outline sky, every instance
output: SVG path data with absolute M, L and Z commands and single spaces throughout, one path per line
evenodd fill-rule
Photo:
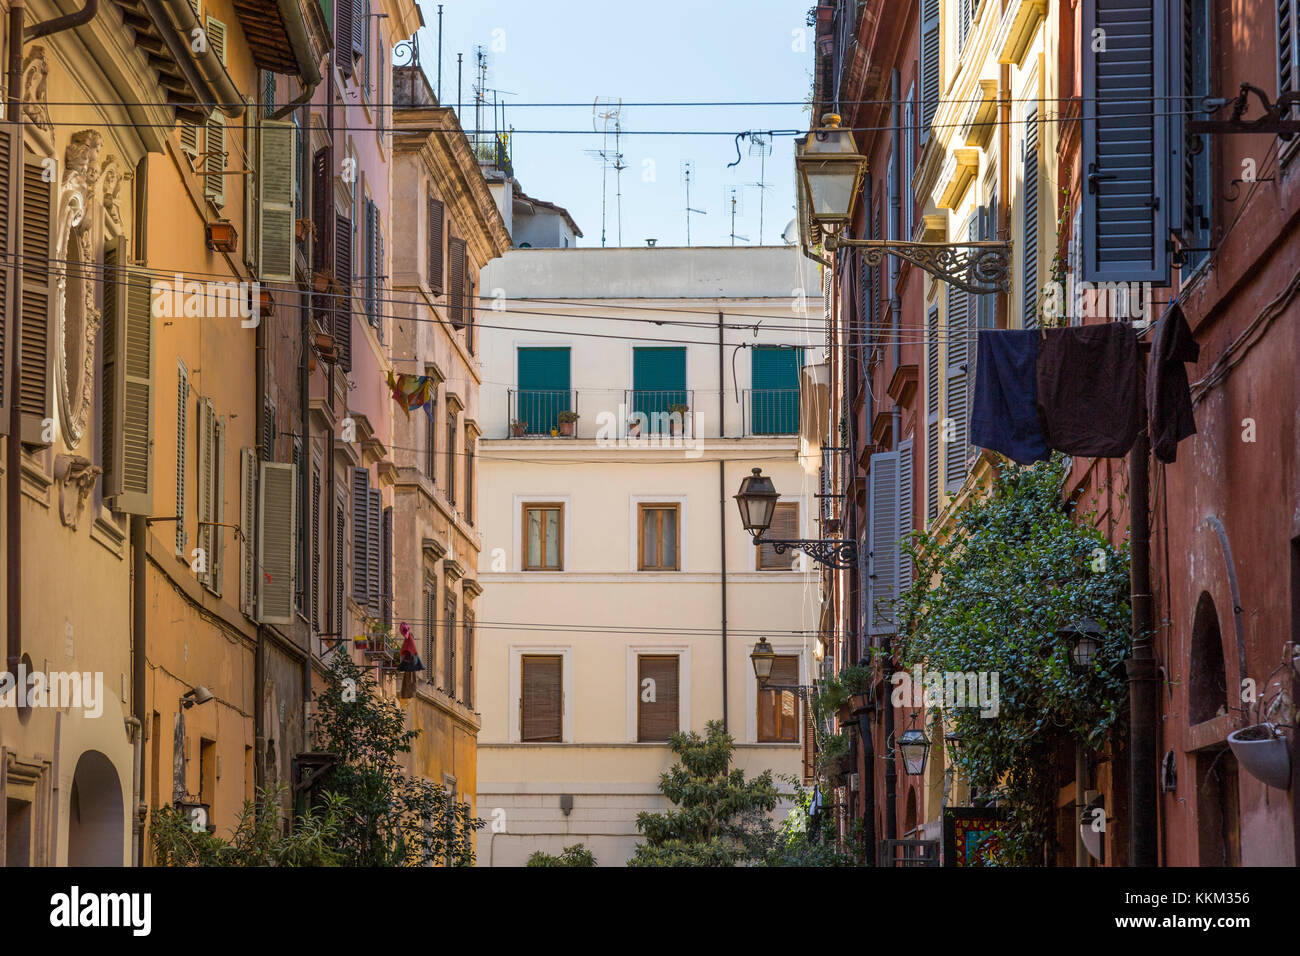
M 578 246 L 599 247 L 602 242 L 602 162 L 588 152 L 615 146 L 594 130 L 593 102 L 622 101 L 620 153 L 626 166 L 619 177 L 611 168 L 606 174 L 604 230 L 606 246 L 620 245 L 616 185 L 621 177 L 621 245 L 642 246 L 649 237 L 664 245 L 687 245 L 686 183 L 682 164 L 692 163 L 689 206 L 704 212 L 690 215 L 690 245 L 732 245 L 732 194 L 736 197 L 735 245 L 760 243 L 775 245 L 794 214 L 793 135 L 774 136 L 763 168 L 748 139 L 740 141 L 741 164 L 727 168 L 736 158 L 736 132 L 808 129 L 805 101 L 811 88 L 813 30 L 804 24 L 813 0 L 662 0 L 653 4 L 588 0 L 443 0 L 442 103 L 453 106 L 457 103 L 457 53 L 462 53 L 462 127 L 474 128 L 475 48 L 481 46 L 487 54 L 487 86 L 505 106 L 505 125 L 513 128 L 514 176 L 527 195 L 566 207 L 584 234 Z M 419 0 L 426 26 L 420 33 L 421 62 L 432 85 L 437 88 L 437 1 Z M 646 106 L 639 103 L 782 101 L 786 106 Z M 534 133 L 529 130 L 571 130 L 577 134 Z M 484 127 L 492 128 L 490 105 L 484 112 Z M 662 131 L 688 131 L 693 135 L 653 135 Z

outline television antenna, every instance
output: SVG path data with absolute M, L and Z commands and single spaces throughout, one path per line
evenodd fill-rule
M 585 151 L 600 163 L 602 172 L 602 215 L 601 246 L 606 246 L 607 172 L 612 168 L 616 174 L 616 208 L 618 245 L 622 245 L 621 227 L 622 223 L 621 208 L 621 173 L 627 166 L 621 151 L 621 134 L 624 118 L 621 97 L 598 97 L 593 102 L 592 122 L 594 131 L 603 134 L 602 148 Z M 613 148 L 609 148 L 611 133 L 614 141 Z
M 684 160 L 681 164 L 682 177 L 685 185 L 686 201 L 685 213 L 686 217 L 686 244 L 688 248 L 691 244 L 691 236 L 690 231 L 692 214 L 707 214 L 706 210 L 693 208 L 690 204 L 690 193 L 691 179 L 694 172 L 694 160 Z
M 768 132 L 754 132 L 749 136 L 749 155 L 758 157 L 760 161 L 760 177 L 758 182 L 747 184 L 759 188 L 759 245 L 763 244 L 764 208 L 766 191 L 771 188 L 766 182 L 765 175 L 765 161 L 772 151 L 772 134 Z
M 735 246 L 737 238 L 748 244 L 749 239 L 747 236 L 739 235 L 735 232 L 736 218 L 738 212 L 743 216 L 743 205 L 740 201 L 735 187 L 731 187 L 730 192 L 731 230 L 730 234 L 731 240 L 731 245 Z

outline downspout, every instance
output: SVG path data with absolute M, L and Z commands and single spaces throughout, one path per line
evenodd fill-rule
M 1130 700 L 1130 849 L 1128 866 L 1154 867 L 1157 862 L 1157 736 L 1158 682 L 1152 644 L 1153 629 L 1150 572 L 1149 489 L 1149 439 L 1146 406 L 1142 403 L 1139 434 L 1129 456 L 1131 551 L 1130 557 L 1132 640 L 1131 656 L 1125 664 Z
M 309 102 L 322 79 L 322 70 L 312 58 L 309 39 L 297 0 L 278 0 L 278 9 L 284 25 L 290 48 L 299 67 L 299 77 L 304 89 L 299 95 L 284 106 L 272 113 L 269 119 L 278 120 L 295 109 Z
M 203 53 L 194 53 L 192 47 L 187 47 L 189 56 L 195 60 L 206 84 L 214 90 L 218 99 L 217 107 L 227 116 L 233 119 L 241 117 L 245 111 L 244 101 L 217 54 L 209 44 L 204 44 Z M 142 0 L 151 13 L 159 4 L 169 12 L 172 19 L 183 37 L 194 37 L 196 30 L 204 30 L 187 0 Z
M 21 421 L 19 384 L 21 377 L 21 323 L 14 322 L 11 331 L 12 368 L 9 392 L 10 427 L 6 441 L 6 630 L 7 672 L 17 673 L 22 657 L 22 616 L 21 612 L 22 582 L 21 520 L 22 508 L 21 485 Z M 14 141 L 10 152 L 23 162 L 23 115 L 20 105 L 23 27 L 25 12 L 25 0 L 10 0 L 8 47 L 9 52 L 7 117 L 12 122 Z M 9 211 L 9 233 L 14 250 L 22 250 L 23 175 L 14 176 L 16 183 L 14 200 Z M 12 271 L 13 302 L 21 302 L 23 273 L 22 264 L 16 263 Z
M 147 629 L 146 573 L 148 525 L 146 516 L 133 514 L 130 521 L 132 612 L 132 717 L 127 722 L 135 721 L 136 751 L 136 764 L 134 781 L 135 797 L 132 805 L 133 855 L 136 866 L 143 867 L 145 863 L 143 832 L 144 823 L 142 743 L 146 709 Z
M 896 154 L 890 186 L 889 239 L 894 240 L 900 238 L 901 226 L 902 158 L 905 152 L 898 148 L 902 133 L 900 105 L 901 78 L 898 70 L 894 69 L 891 74 L 891 150 Z M 891 335 L 893 339 L 893 372 L 901 366 L 901 301 L 897 287 L 899 270 L 898 258 L 891 255 L 889 261 L 890 302 L 891 316 Z M 896 426 L 894 440 L 896 449 L 898 436 Z
M 254 724 L 255 744 L 254 749 L 255 763 L 254 772 L 255 788 L 260 792 L 266 785 L 266 770 L 265 766 L 267 731 L 265 724 L 265 710 L 263 696 L 266 679 L 265 672 L 266 638 L 265 625 L 257 621 L 254 668 Z M 256 404 L 254 420 L 261 425 L 255 436 L 255 447 L 261 447 L 261 438 L 265 433 L 266 388 L 265 357 L 267 347 L 266 338 L 267 323 L 263 321 L 258 323 L 255 334 L 255 398 Z M 260 522 L 254 521 L 252 531 L 251 554 L 259 554 Z
M 41 22 L 25 29 L 22 34 L 22 42 L 28 42 L 49 35 L 89 23 L 97 14 L 98 0 L 86 0 L 85 6 L 81 10 Z
M 1010 65 L 1003 65 L 1000 69 L 1000 86 L 999 159 L 998 208 L 992 211 L 997 218 L 995 239 L 1010 237 L 1010 130 L 1011 120 Z M 1009 329 L 1009 295 L 999 293 L 995 299 L 995 328 Z
M 141 785 L 143 725 L 137 716 L 128 716 L 124 720 L 133 748 L 132 785 L 132 801 L 130 806 L 132 821 L 132 832 L 131 859 L 136 866 L 143 866 L 142 857 L 142 848 L 143 812 L 146 808 L 141 803 Z
M 884 810 L 885 840 L 897 840 L 897 763 L 895 749 L 895 726 L 893 706 L 882 705 L 884 717 L 885 755 L 885 805 Z M 891 432 L 893 448 L 898 449 L 901 426 L 901 410 L 895 405 L 891 412 Z M 883 658 L 887 665 L 892 665 L 892 642 L 889 634 L 884 634 L 881 639 Z
M 311 293 L 299 293 L 301 346 L 300 365 L 300 420 L 302 456 L 302 474 L 300 478 L 300 517 L 305 524 L 311 512 L 311 489 L 307 479 L 312 472 L 312 447 L 309 409 L 310 411 Z M 311 699 L 313 642 L 312 622 L 318 606 L 314 604 L 306 616 L 306 629 L 305 654 L 302 665 L 302 704 L 301 713 L 303 750 L 306 751 L 309 732 L 308 704 Z M 303 528 L 304 551 L 308 549 L 311 541 L 309 529 Z M 304 595 L 311 600 L 310 578 L 303 582 Z M 310 209 L 313 198 L 309 194 L 304 201 L 304 209 Z M 308 116 L 301 129 L 310 130 L 310 120 Z M 305 305 L 300 304 L 305 296 Z
M 724 730 L 728 727 L 728 638 L 726 518 L 727 501 L 725 475 L 725 462 L 720 448 L 718 465 L 720 504 L 719 519 L 720 543 L 720 567 L 722 686 L 722 719 Z M 725 371 L 724 362 L 725 343 L 724 338 L 724 313 L 719 309 L 718 316 L 718 385 L 719 419 L 718 430 L 720 439 L 725 436 L 724 420 Z

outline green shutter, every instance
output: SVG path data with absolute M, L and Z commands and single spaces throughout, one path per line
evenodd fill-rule
M 686 388 L 686 348 L 668 347 L 633 348 L 633 393 L 632 410 L 634 414 L 647 416 L 647 431 L 657 430 L 667 419 L 671 406 L 688 403 Z
M 518 353 L 518 394 L 511 412 L 512 419 L 527 423 L 527 434 L 548 434 L 554 429 L 558 429 L 558 413 L 571 410 L 570 373 L 570 349 L 566 347 L 546 347 L 542 348 L 519 348 Z
M 789 435 L 798 431 L 800 349 L 771 346 L 761 346 L 752 349 L 751 428 L 752 434 Z

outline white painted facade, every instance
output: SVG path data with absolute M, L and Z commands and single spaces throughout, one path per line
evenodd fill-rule
M 557 854 L 565 845 L 583 842 L 603 865 L 623 865 L 639 840 L 636 812 L 667 808 L 657 780 L 674 762 L 666 743 L 638 743 L 638 655 L 678 657 L 678 727 L 698 731 L 723 715 L 725 669 L 727 726 L 738 744 L 734 763 L 749 776 L 770 768 L 777 774 L 800 774 L 801 742 L 759 742 L 757 687 L 748 655 L 761 633 L 782 653 L 799 657 L 799 682 L 812 678 L 820 603 L 817 567 L 799 557 L 795 570 L 757 570 L 754 545 L 742 528 L 733 496 L 749 471 L 758 466 L 798 508 L 799 536 L 817 537 L 817 452 L 803 456 L 797 435 L 756 435 L 748 408 L 753 344 L 806 347 L 805 363 L 820 361 L 821 303 L 815 266 L 790 247 L 513 250 L 483 270 L 480 295 L 498 300 L 477 313 L 484 375 L 480 398 L 481 595 L 477 631 L 480 711 L 477 811 L 489 824 L 479 835 L 479 865 L 522 865 L 535 849 Z M 690 424 L 684 437 L 629 437 L 626 422 L 636 346 L 684 346 Z M 510 437 L 521 348 L 568 346 L 573 406 L 579 415 L 574 437 Z M 521 660 L 530 654 L 561 659 L 563 698 L 560 742 L 521 741 Z M 677 571 L 638 571 L 638 508 L 640 504 L 676 505 L 679 523 Z M 531 502 L 562 506 L 562 570 L 524 570 L 524 507 Z M 727 634 L 724 669 L 720 527 L 725 525 Z M 727 327 L 719 348 L 718 311 Z M 655 321 L 692 322 L 699 326 L 655 325 Z

